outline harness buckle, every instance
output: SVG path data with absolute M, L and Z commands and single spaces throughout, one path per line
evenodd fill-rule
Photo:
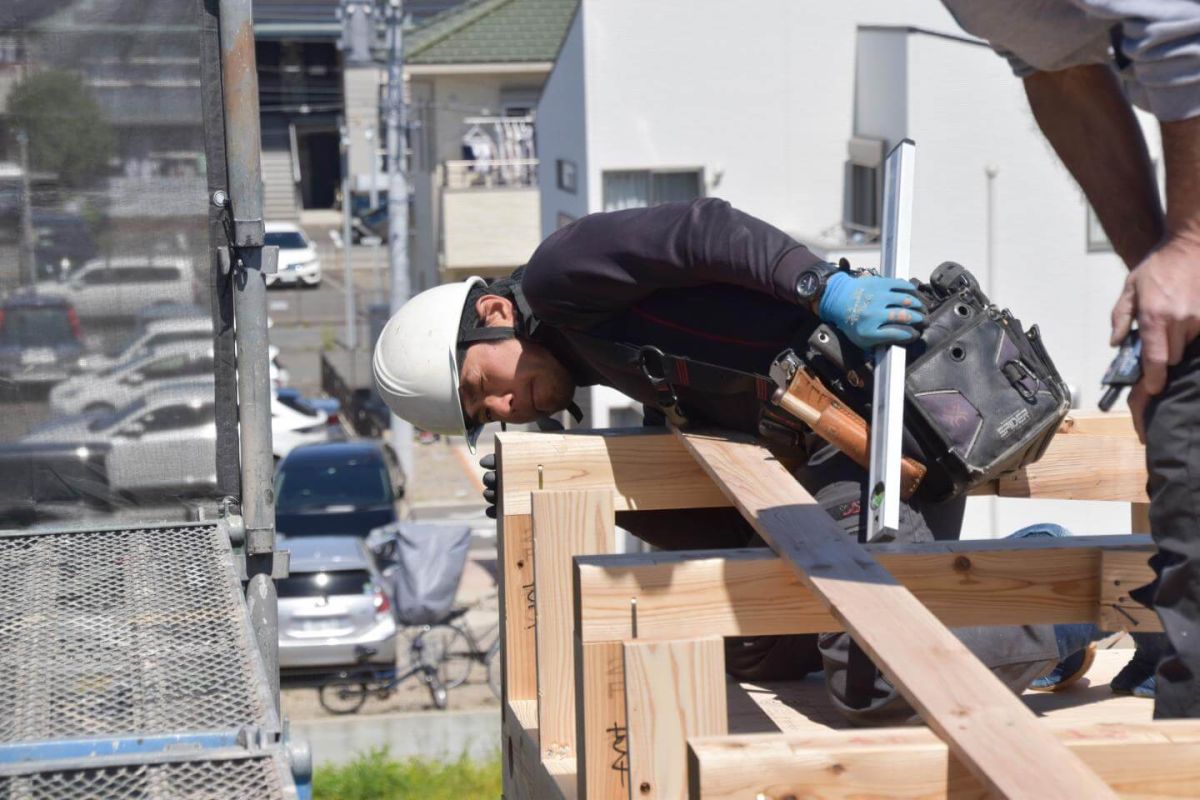
M 640 348 L 637 364 L 640 370 L 655 392 L 657 406 L 671 423 L 677 426 L 687 425 L 687 420 L 680 409 L 676 392 L 666 376 L 665 354 L 656 347 L 647 345 Z

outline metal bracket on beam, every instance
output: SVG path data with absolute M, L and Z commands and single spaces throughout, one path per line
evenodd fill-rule
M 265 224 L 262 218 L 250 219 L 238 219 L 235 213 L 234 218 L 234 232 L 236 240 L 234 244 L 239 247 L 258 247 L 263 245 L 265 234 Z
M 290 555 L 288 551 L 274 550 L 271 554 L 271 579 L 278 580 L 288 577 L 290 573 Z M 238 576 L 241 581 L 247 581 L 249 577 L 246 560 L 247 556 L 243 554 L 236 554 L 234 558 Z M 250 555 L 250 558 L 265 558 L 265 554 L 258 556 Z

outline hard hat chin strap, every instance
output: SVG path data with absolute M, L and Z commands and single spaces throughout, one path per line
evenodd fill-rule
M 505 340 L 515 338 L 517 334 L 514 327 L 480 327 L 472 329 L 460 335 L 459 342 L 460 346 L 466 346 L 478 342 Z

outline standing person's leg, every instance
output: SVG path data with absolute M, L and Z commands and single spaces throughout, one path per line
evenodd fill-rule
M 1159 550 L 1150 561 L 1158 576 L 1152 599 L 1172 648 L 1157 666 L 1155 718 L 1200 718 L 1200 339 L 1187 347 L 1182 363 L 1171 369 L 1165 391 L 1152 400 L 1146 414 L 1146 448 L 1151 531 Z M 1144 590 L 1134 595 L 1139 601 L 1146 602 L 1151 593 Z

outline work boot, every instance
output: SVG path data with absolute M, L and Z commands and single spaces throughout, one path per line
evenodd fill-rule
M 1111 680 L 1110 687 L 1114 694 L 1135 696 L 1154 699 L 1156 687 L 1155 676 L 1157 664 L 1165 654 L 1172 650 L 1165 634 L 1153 633 L 1131 633 L 1136 646 L 1133 656 L 1128 664 Z
M 1110 687 L 1113 693 L 1119 695 L 1130 695 L 1150 699 L 1154 699 L 1156 691 L 1155 669 L 1153 665 L 1147 665 L 1140 663 L 1135 657 L 1111 680 Z

